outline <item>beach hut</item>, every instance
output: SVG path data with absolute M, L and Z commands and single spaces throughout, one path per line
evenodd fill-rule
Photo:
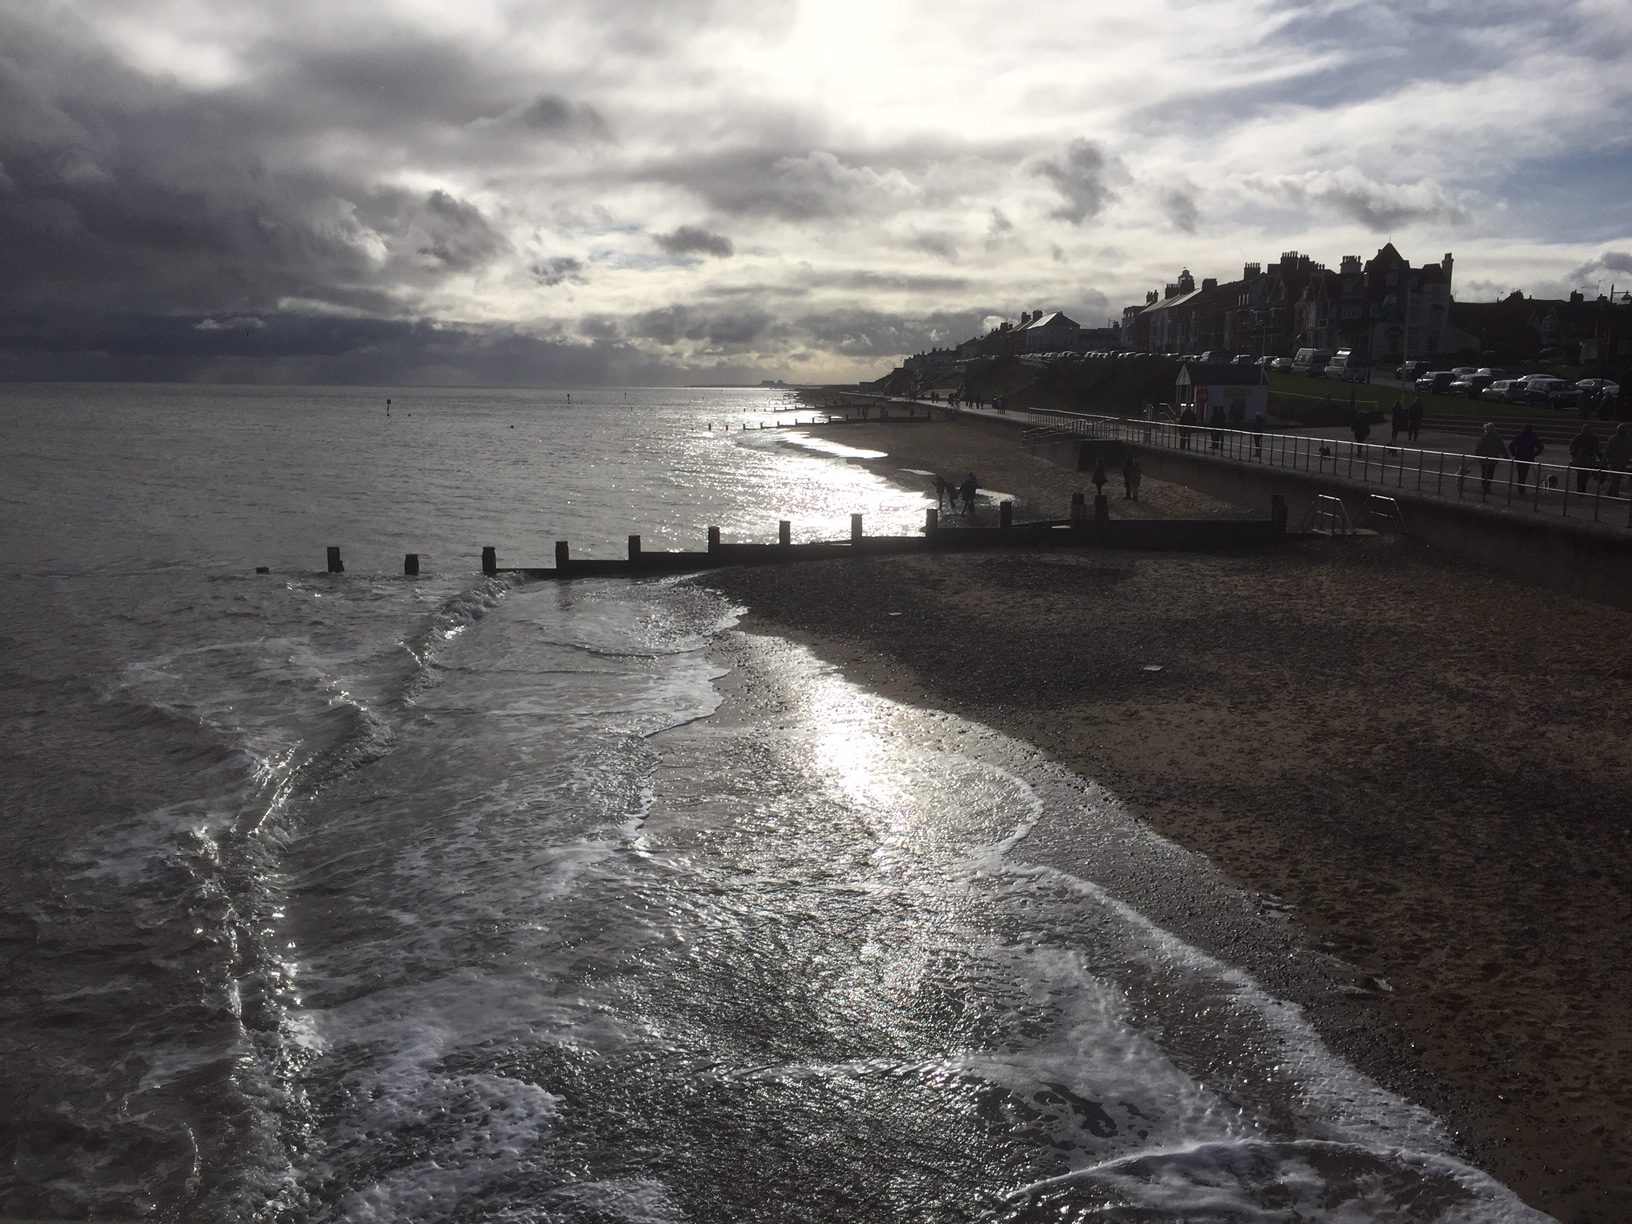
M 1259 365 L 1188 362 L 1181 366 L 1175 382 L 1175 400 L 1178 405 L 1193 404 L 1202 422 L 1207 420 L 1213 405 L 1223 404 L 1230 422 L 1237 425 L 1249 423 L 1260 414 L 1268 416 L 1268 382 L 1266 369 Z

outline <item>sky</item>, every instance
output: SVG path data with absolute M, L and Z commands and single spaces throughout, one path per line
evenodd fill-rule
M 958 343 L 1026 310 L 1057 310 L 1097 327 L 1186 269 L 1224 281 L 1296 249 L 1331 267 L 1390 241 L 1415 265 L 1454 253 L 1457 300 L 1632 289 L 1632 2 L 1610 0 L 773 0 L 0 0 L 0 381 L 76 378 L 243 382 L 562 386 L 869 380 L 915 352 Z

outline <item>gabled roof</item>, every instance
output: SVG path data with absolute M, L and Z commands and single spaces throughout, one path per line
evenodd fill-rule
M 1192 301 L 1205 291 L 1197 289 L 1187 294 L 1176 295 L 1148 305 L 1144 309 L 1146 313 L 1153 313 L 1159 310 L 1163 310 L 1178 306 L 1184 303 Z
M 1031 330 L 1054 326 L 1063 326 L 1076 327 L 1080 326 L 1060 312 L 1053 312 L 1033 320 L 1018 330 Z
M 1252 386 L 1267 383 L 1267 374 L 1264 367 L 1254 364 L 1213 363 L 1187 362 L 1182 365 L 1175 385 L 1225 385 Z

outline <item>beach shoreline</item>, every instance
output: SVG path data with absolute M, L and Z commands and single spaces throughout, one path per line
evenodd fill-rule
M 1628 900 L 1632 893 L 1632 831 L 1624 814 L 1632 787 L 1632 668 L 1620 661 L 1632 615 L 1454 566 L 1408 540 L 1298 542 L 1277 550 L 1207 555 L 1045 551 L 872 558 L 717 572 L 703 580 L 749 608 L 742 629 L 794 638 L 865 686 L 902 701 L 949 710 L 1000 730 L 1109 790 L 1159 833 L 1206 858 L 1269 913 L 1286 916 L 1286 944 L 1255 938 L 1186 897 L 1181 881 L 1128 881 L 1129 900 L 1159 923 L 1303 1007 L 1326 1042 L 1374 1080 L 1440 1116 L 1469 1157 L 1536 1206 L 1566 1220 L 1616 1220 L 1632 1192 L 1632 1044 L 1621 1021 L 1632 1001 Z M 1044 516 L 1088 480 L 1021 452 L 1011 430 L 939 422 L 932 427 L 846 426 L 846 442 L 889 452 L 873 469 L 910 486 L 926 471 L 970 472 Z M 1112 514 L 1256 517 L 1178 487 L 1145 482 L 1138 505 L 1122 498 L 1119 474 L 1111 473 Z M 1084 867 L 1070 828 L 1038 828 L 1025 852 L 1067 870 Z

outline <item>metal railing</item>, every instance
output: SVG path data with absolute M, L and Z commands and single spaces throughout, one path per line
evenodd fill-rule
M 1258 463 L 1273 467 L 1327 475 L 1360 485 L 1399 490 L 1450 500 L 1477 502 L 1632 529 L 1632 474 L 1596 463 L 1586 466 L 1485 458 L 1476 454 L 1405 447 L 1386 442 L 1356 442 L 1316 435 L 1279 434 L 1249 430 L 1030 409 L 1024 415 L 1056 436 L 1128 441 L 1182 451 L 1223 462 Z

